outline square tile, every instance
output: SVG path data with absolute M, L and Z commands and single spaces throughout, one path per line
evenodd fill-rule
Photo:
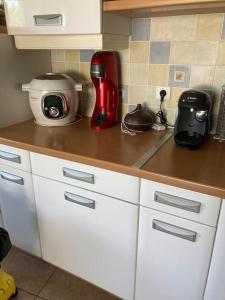
M 197 19 L 196 38 L 196 39 L 203 40 L 215 40 L 215 41 L 220 39 L 222 26 L 223 22 L 223 14 L 211 14 L 207 15 L 198 15 Z
M 66 73 L 70 76 L 77 82 L 79 82 L 81 78 L 79 68 L 80 70 L 79 63 L 75 63 L 69 62 L 71 63 L 66 62 L 65 65 L 65 69 Z
M 52 62 L 52 72 L 55 73 L 64 73 L 65 71 L 65 62 L 54 62 L 56 61 Z
M 54 274 L 50 279 L 44 288 L 41 292 L 39 296 L 51 300 L 91 300 L 95 299 L 98 300 L 118 300 L 120 299 L 82 280 L 65 272 L 57 270 Z
M 213 66 L 192 66 L 191 68 L 191 72 L 190 87 L 202 89 L 211 89 L 213 82 L 214 73 L 215 67 Z
M 142 102 L 147 102 L 148 89 L 147 85 L 139 86 L 138 86 L 133 85 L 129 86 L 129 105 L 133 104 L 144 103 Z
M 16 284 L 18 288 L 24 290 L 29 293 L 37 295 L 44 286 L 50 277 L 53 273 L 55 269 L 54 267 L 46 263 L 38 258 L 28 254 L 20 250 L 16 250 L 16 252 L 9 260 L 5 259 L 3 263 L 3 269 L 14 277 Z
M 80 50 L 80 62 L 90 62 L 92 58 L 92 57 L 95 52 L 94 50 Z
M 90 70 L 90 63 L 80 63 L 80 73 L 81 79 L 87 81 L 91 81 Z
M 59 61 L 63 62 L 61 61 L 65 61 L 65 51 L 63 50 L 51 50 L 51 58 L 53 62 Z
M 178 107 L 178 103 L 180 95 L 185 91 L 187 90 L 184 88 L 173 88 L 175 87 L 171 88 L 171 92 L 170 99 L 166 101 L 166 108 L 171 108 L 176 109 Z
M 119 87 L 120 97 L 120 101 L 123 103 L 128 103 L 128 85 L 120 85 Z
M 148 64 L 130 64 L 130 83 L 134 85 L 143 85 L 148 84 L 148 73 L 149 71 Z
M 167 64 L 169 63 L 170 53 L 170 42 L 151 42 L 150 45 L 150 63 L 153 64 Z
M 224 79 L 225 77 L 225 66 L 216 66 L 215 71 L 214 79 L 213 84 L 213 88 L 219 91 L 221 91 L 222 87 L 225 83 Z
M 138 18 L 132 20 L 132 33 L 131 40 L 134 41 L 148 41 L 150 38 L 150 28 L 151 24 L 150 19 L 144 18 Z
M 194 45 L 194 42 L 176 41 L 171 43 L 171 48 L 170 63 L 172 64 L 187 65 L 192 63 L 192 57 Z
M 125 85 L 129 84 L 130 69 L 130 64 L 126 63 L 127 64 L 121 64 L 121 68 L 119 70 L 119 84 L 124 85 L 125 83 Z
M 166 109 L 166 116 L 169 126 L 174 126 L 176 120 L 177 114 L 177 109 Z
M 196 26 L 197 20 L 197 15 L 186 15 L 182 16 L 178 16 L 172 17 L 172 39 L 175 40 L 189 41 L 195 39 Z
M 130 62 L 133 63 L 148 63 L 149 61 L 149 42 L 131 42 L 130 45 Z
M 119 59 L 119 63 L 129 63 L 130 61 L 130 47 L 127 49 L 119 50 L 118 53 Z
M 190 79 L 190 67 L 186 66 L 172 65 L 170 66 L 169 75 L 169 86 L 174 87 L 189 87 Z
M 217 61 L 216 64 L 219 65 L 225 65 L 225 41 L 223 41 L 219 43 L 219 48 L 217 57 Z
M 149 82 L 148 80 L 149 85 L 158 86 L 168 86 L 169 69 L 169 65 L 159 65 L 151 64 L 149 67 Z
M 157 99 L 156 98 L 156 86 L 150 86 L 149 84 L 148 89 L 147 104 L 150 108 L 155 108 L 159 109 L 160 103 L 161 102 Z
M 194 42 L 193 55 L 192 64 L 197 65 L 215 65 L 217 56 L 218 46 L 218 42 L 204 41 L 197 41 L 199 42 Z
M 151 19 L 151 28 L 150 37 L 151 41 L 155 41 L 157 40 L 164 41 L 171 40 L 172 38 L 172 18 L 170 17 L 155 17 Z
M 80 60 L 80 51 L 78 50 L 65 50 L 65 59 L 66 61 L 75 62 L 79 62 Z

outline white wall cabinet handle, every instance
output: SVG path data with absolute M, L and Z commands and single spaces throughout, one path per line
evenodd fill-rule
M 91 199 L 84 197 L 82 197 L 82 196 L 67 192 L 64 192 L 64 195 L 65 199 L 71 202 L 87 207 L 93 209 L 95 209 L 95 201 Z
M 159 192 L 155 192 L 154 199 L 154 201 L 160 203 L 178 208 L 192 212 L 196 213 L 200 213 L 201 203 L 196 201 L 188 200 L 190 199 L 185 199 L 180 197 L 174 196 Z
M 9 152 L 1 151 L 0 149 L 0 158 L 3 159 L 17 163 L 21 163 L 21 160 L 20 156 Z
M 34 16 L 35 25 L 38 26 L 62 26 L 62 15 L 60 14 L 47 14 L 45 15 L 34 15 L 33 18 Z
M 152 223 L 152 228 L 159 231 L 175 236 L 189 241 L 195 242 L 196 240 L 197 233 L 193 231 L 180 227 L 167 223 L 162 221 L 156 220 L 154 219 Z
M 0 174 L 0 175 L 2 179 L 10 181 L 17 184 L 24 185 L 24 181 L 23 178 L 9 173 L 1 171 Z
M 89 183 L 94 184 L 94 175 L 82 172 L 67 168 L 63 167 L 63 175 L 66 177 L 82 181 Z

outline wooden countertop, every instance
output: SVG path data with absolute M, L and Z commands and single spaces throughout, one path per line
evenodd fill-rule
M 140 169 L 132 167 L 136 162 L 158 142 L 160 141 L 166 132 L 157 132 L 152 130 L 135 136 L 131 136 L 121 133 L 120 125 L 103 131 L 97 132 L 90 129 L 90 118 L 84 118 L 83 120 L 75 124 L 63 127 L 44 127 L 36 125 L 32 120 L 5 128 L 0 129 L 0 143 L 11 146 L 60 158 L 87 164 L 147 179 L 220 197 L 225 199 L 225 143 L 221 144 L 209 138 L 199 150 L 192 151 L 177 148 L 172 138 Z

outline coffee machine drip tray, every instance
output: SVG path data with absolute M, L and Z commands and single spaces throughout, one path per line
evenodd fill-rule
M 178 133 L 177 133 L 175 137 L 177 144 L 178 145 L 183 148 L 183 147 L 191 149 L 195 149 L 199 147 L 203 142 L 205 137 L 202 135 L 196 132 L 190 131 L 183 131 Z

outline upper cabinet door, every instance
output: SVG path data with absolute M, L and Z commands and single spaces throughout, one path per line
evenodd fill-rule
M 4 0 L 8 33 L 12 35 L 46 35 L 75 34 L 97 34 L 101 33 L 102 25 L 102 0 L 68 0 L 64 1 L 58 0 L 37 0 L 33 1 L 27 0 Z

